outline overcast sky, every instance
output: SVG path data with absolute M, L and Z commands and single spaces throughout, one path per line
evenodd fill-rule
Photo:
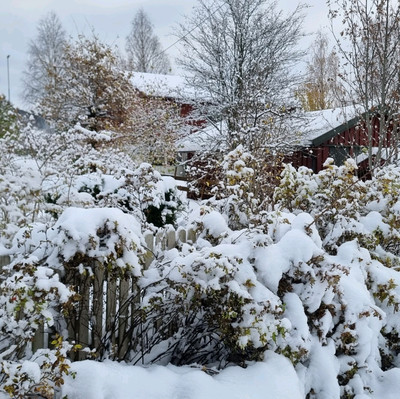
M 7 55 L 10 55 L 9 62 L 11 101 L 22 108 L 23 104 L 20 96 L 22 89 L 21 80 L 26 61 L 26 55 L 29 41 L 35 38 L 38 21 L 51 10 L 55 11 L 68 34 L 74 37 L 81 33 L 90 34 L 92 27 L 102 40 L 108 43 L 116 43 L 122 50 L 125 45 L 125 39 L 130 29 L 130 22 L 139 8 L 143 7 L 154 25 L 155 32 L 159 37 L 164 48 L 171 46 L 178 39 L 173 36 L 174 26 L 184 20 L 184 15 L 190 14 L 192 7 L 197 4 L 197 0 L 0 0 L 0 93 L 8 95 L 7 62 Z M 307 32 L 313 32 L 327 25 L 327 9 L 324 0 L 308 0 L 309 7 L 304 27 Z M 297 4 L 295 0 L 278 0 L 278 6 L 283 9 L 289 11 L 293 10 Z M 173 58 L 178 54 L 178 44 L 169 49 L 167 53 Z

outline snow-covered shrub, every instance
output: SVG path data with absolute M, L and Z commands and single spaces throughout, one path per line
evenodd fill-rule
M 210 199 L 210 203 L 222 213 L 226 215 L 230 227 L 237 229 L 248 226 L 256 210 L 258 202 L 255 196 L 255 186 L 254 188 L 255 173 L 253 167 L 255 164 L 255 159 L 250 153 L 246 151 L 241 144 L 236 149 L 225 155 L 222 161 L 221 166 L 222 173 L 218 184 L 212 191 L 215 196 Z
M 73 186 L 76 176 L 95 171 L 105 173 L 116 170 L 115 164 L 127 165 L 128 158 L 110 148 L 106 149 L 104 144 L 109 142 L 109 136 L 92 133 L 81 128 L 73 129 L 68 132 L 56 134 L 50 131 L 39 131 L 28 126 L 19 133 L 18 137 L 7 135 L 0 140 L 0 148 L 3 155 L 0 160 L 0 223 L 2 230 L 3 243 L 9 245 L 14 234 L 20 227 L 39 221 L 50 221 L 60 213 L 65 207 L 74 204 L 87 204 L 87 197 L 76 197 Z M 92 144 L 95 140 L 99 149 Z
M 143 163 L 133 170 L 125 169 L 120 170 L 118 174 L 108 175 L 100 173 L 94 173 L 78 176 L 74 184 L 74 189 L 78 192 L 77 197 L 82 197 L 83 193 L 91 195 L 86 199 L 87 203 L 82 206 L 105 207 L 114 207 L 120 209 L 126 213 L 133 215 L 145 225 L 149 223 L 157 227 L 161 227 L 167 224 L 175 224 L 177 215 L 183 208 L 183 203 L 179 196 L 174 180 L 167 177 L 163 177 L 149 164 Z
M 82 306 L 89 306 L 83 302 L 89 282 L 93 286 L 93 280 L 99 271 L 113 281 L 128 276 L 136 280 L 141 274 L 141 256 L 145 253 L 141 243 L 141 227 L 134 217 L 117 209 L 107 208 L 88 209 L 68 208 L 60 216 L 55 224 L 37 224 L 20 230 L 15 236 L 9 252 L 15 258 L 10 265 L 3 268 L 2 276 L 3 280 L 0 285 L 0 329 L 1 335 L 0 358 L 2 362 L 4 379 L 1 383 L 1 388 L 15 395 L 22 395 L 35 387 L 44 392 L 47 386 L 54 387 L 62 383 L 62 375 L 68 372 L 69 363 L 66 352 L 74 347 L 67 342 L 57 341 L 54 349 L 32 352 L 30 343 L 41 326 L 52 329 L 53 333 L 74 340 L 72 334 L 78 337 L 79 323 L 84 323 L 88 329 L 92 322 L 92 313 L 88 313 L 88 320 L 81 315 Z M 107 346 L 106 338 L 100 337 L 101 344 Z M 86 346 L 89 342 L 80 342 Z M 96 347 L 97 351 L 104 350 Z M 113 333 L 109 331 L 105 335 Z
M 398 242 L 399 238 L 398 209 L 400 201 L 398 187 L 399 183 L 399 168 L 392 166 L 376 170 L 369 181 L 360 181 L 355 174 L 355 163 L 350 160 L 338 168 L 328 161 L 325 170 L 315 174 L 303 167 L 298 171 L 287 165 L 282 174 L 281 186 L 275 191 L 276 213 L 267 215 L 270 231 L 277 246 L 282 241 L 293 223 L 293 215 L 300 215 L 305 211 L 312 215 L 305 227 L 309 234 L 317 233 L 321 241 L 321 254 L 314 260 L 300 265 L 292 264 L 279 283 L 292 297 L 295 293 L 300 300 L 313 342 L 306 364 L 312 365 L 314 356 L 321 357 L 321 348 L 328 347 L 332 361 L 331 380 L 339 383 L 341 396 L 346 398 L 367 392 L 371 389 L 371 376 L 378 378 L 384 371 L 398 366 L 399 338 L 398 312 L 400 308 L 398 265 Z M 311 389 L 315 398 L 324 388 L 314 375 Z M 317 369 L 313 368 L 308 372 L 317 375 Z M 315 303 L 310 309 L 310 299 Z M 305 240 L 299 240 L 303 246 Z M 317 349 L 318 355 L 312 353 Z
M 308 212 L 313 216 L 319 232 L 323 240 L 324 248 L 334 253 L 341 243 L 354 238 L 363 233 L 363 229 L 359 221 L 360 217 L 364 215 L 367 198 L 366 197 L 367 188 L 365 183 L 358 178 L 355 173 L 357 168 L 354 161 L 350 159 L 341 166 L 335 166 L 332 159 L 328 159 L 325 164 L 325 169 L 315 175 L 308 169 L 303 167 L 298 170 L 287 164 L 281 175 L 281 182 L 275 191 L 274 200 L 276 208 L 290 211 L 296 214 L 300 212 Z
M 54 319 L 57 315 L 59 306 L 65 306 L 70 299 L 72 291 L 59 281 L 59 276 L 51 268 L 39 265 L 31 259 L 18 259 L 7 266 L 3 267 L 1 287 L 1 320 L 0 324 L 2 335 L 11 339 L 11 343 L 7 338 L 1 341 L 2 358 L 12 358 L 25 350 L 27 342 L 31 341 L 40 325 L 46 324 L 54 325 Z
M 143 309 L 146 315 L 146 322 L 143 327 L 144 331 L 156 324 L 158 327 L 148 343 L 150 349 L 145 361 L 153 362 L 170 362 L 177 365 L 196 363 L 211 366 L 223 367 L 230 363 L 243 364 L 249 360 L 259 360 L 266 349 L 275 349 L 278 336 L 284 336 L 289 324 L 283 317 L 283 307 L 280 299 L 261 283 L 254 267 L 253 251 L 256 245 L 264 245 L 261 237 L 244 236 L 226 237 L 219 245 L 209 246 L 205 240 L 199 239 L 197 246 L 185 244 L 180 252 L 173 250 L 169 252 L 158 262 L 154 262 L 144 274 L 141 284 L 144 288 Z
M 194 156 L 188 163 L 189 185 L 189 192 L 194 198 L 209 199 L 209 204 L 222 213 L 226 215 L 229 225 L 233 228 L 247 227 L 258 223 L 260 212 L 269 208 L 272 202 L 272 195 L 278 180 L 277 176 L 281 170 L 282 154 L 278 151 L 267 149 L 260 152 L 250 150 L 248 146 L 240 144 L 224 155 L 222 153 L 204 152 Z
M 2 206 L 5 213 L 7 203 L 27 205 L 29 212 L 13 211 L 8 219 L 2 219 L 14 238 L 9 248 L 14 260 L 0 285 L 1 328 L 0 353 L 11 379 L 15 369 L 22 372 L 15 379 L 17 386 L 37 384 L 37 366 L 23 361 L 36 362 L 43 376 L 49 368 L 30 357 L 28 344 L 40 324 L 54 322 L 55 330 L 65 336 L 72 326 L 68 319 L 78 320 L 83 295 L 100 270 L 115 283 L 127 278 L 134 288 L 127 298 L 116 297 L 128 311 L 115 316 L 107 328 L 91 341 L 100 356 L 147 364 L 151 363 L 196 364 L 221 368 L 233 363 L 244 365 L 249 361 L 259 360 L 273 351 L 290 359 L 297 371 L 308 399 L 373 397 L 373 387 L 391 371 L 400 367 L 400 326 L 398 314 L 400 307 L 399 247 L 400 169 L 393 166 L 374 171 L 371 181 L 360 181 L 356 175 L 356 164 L 350 160 L 338 168 L 328 161 L 325 170 L 317 174 L 305 168 L 285 167 L 273 199 L 264 202 L 255 196 L 257 176 L 253 157 L 240 147 L 226 156 L 220 165 L 221 181 L 212 198 L 202 203 L 185 219 L 180 219 L 180 228 L 194 231 L 197 235 L 167 251 L 159 244 L 152 248 L 152 263 L 144 269 L 145 246 L 142 232 L 146 229 L 156 232 L 149 223 L 149 214 L 157 208 L 157 218 L 164 224 L 180 204 L 164 194 L 174 189 L 172 182 L 164 179 L 147 164 L 136 167 L 122 155 L 111 151 L 110 160 L 102 159 L 110 136 L 104 135 L 103 140 L 82 140 L 90 157 L 84 161 L 68 152 L 68 161 L 59 161 L 61 167 L 73 172 L 69 181 L 40 147 L 29 146 L 31 157 L 23 146 L 12 153 L 9 170 L 5 162 L 1 166 L 12 178 L 20 166 L 20 177 L 8 181 L 15 191 L 5 188 Z M 17 187 L 29 165 L 28 159 L 36 159 L 26 183 L 51 196 L 44 200 L 27 191 L 23 199 L 17 196 Z M 36 209 L 33 224 L 15 233 L 19 223 L 27 224 L 27 215 Z M 21 310 L 34 309 L 27 324 L 17 316 Z M 93 311 L 92 317 L 83 321 L 95 331 L 97 321 Z M 118 328 L 128 320 L 129 325 L 120 337 Z M 78 128 L 77 132 L 87 138 L 93 133 Z M 45 284 L 36 282 L 42 272 L 47 279 Z M 50 386 L 60 380 L 57 370 Z M 55 352 L 48 352 L 49 359 L 56 359 Z M 7 358 L 7 349 L 16 359 Z M 65 300 L 56 295 L 68 293 Z M 18 337 L 20 344 L 10 345 Z M 120 159 L 122 167 L 113 163 Z
M 63 381 L 63 375 L 68 374 L 69 364 L 66 354 L 73 346 L 58 340 L 54 348 L 31 355 L 31 343 L 39 329 L 45 325 L 53 326 L 60 312 L 68 308 L 73 296 L 73 291 L 60 281 L 59 276 L 54 270 L 47 265 L 42 265 L 37 259 L 30 257 L 18 257 L 8 266 L 3 267 L 0 289 L 0 364 L 1 368 L 0 389 L 6 391 L 12 397 L 25 398 L 28 393 L 40 392 L 45 398 L 50 398 L 55 386 L 60 386 Z
M 71 366 L 71 362 L 68 358 L 68 353 L 79 349 L 79 345 L 72 345 L 64 342 L 61 336 L 57 336 L 51 343 L 54 349 L 46 349 L 38 350 L 30 360 L 25 360 L 21 362 L 14 361 L 2 361 L 1 366 L 2 380 L 0 384 L 0 391 L 5 391 L 13 398 L 21 399 L 38 396 L 42 398 L 53 399 L 64 383 L 64 378 L 69 375 L 75 376 L 70 370 Z
M 221 153 L 213 151 L 202 151 L 193 155 L 193 157 L 185 162 L 185 172 L 188 177 L 188 196 L 191 198 L 200 199 L 200 200 L 208 198 L 212 196 L 212 190 L 219 182 L 222 178 L 221 158 L 222 158 Z
M 1 237 L 4 245 L 9 246 L 12 238 L 19 228 L 35 222 L 46 222 L 54 220 L 68 207 L 116 207 L 135 216 L 145 223 L 150 208 L 153 212 L 158 211 L 162 224 L 166 222 L 179 208 L 175 187 L 163 180 L 160 174 L 148 164 L 142 164 L 138 168 L 128 156 L 113 146 L 112 134 L 92 132 L 78 126 L 66 132 L 39 131 L 27 126 L 16 138 L 9 135 L 0 140 L 0 149 L 3 155 L 0 160 L 0 217 Z M 170 198 L 172 194 L 176 199 Z
M 387 367 L 397 367 L 397 341 L 393 336 L 397 328 L 398 292 L 397 288 L 398 280 L 397 272 L 372 259 L 369 250 L 361 247 L 355 238 L 340 245 L 333 256 L 324 249 L 322 239 L 312 217 L 305 213 L 294 214 L 279 212 L 273 212 L 268 215 L 271 244 L 255 251 L 255 266 L 259 280 L 281 300 L 285 309 L 283 317 L 290 321 L 285 336 L 278 337 L 276 351 L 286 356 L 295 364 L 300 373 L 304 373 L 305 390 L 310 398 L 321 398 L 328 390 L 333 397 L 345 398 L 364 393 L 371 387 L 371 376 L 380 376 Z
M 326 169 L 314 175 L 311 170 L 303 167 L 297 171 L 290 165 L 286 165 L 282 174 L 280 186 L 276 189 L 274 198 L 277 209 L 287 210 L 296 214 L 304 211 L 309 213 L 314 217 L 314 221 L 323 240 L 324 248 L 334 254 L 341 243 L 351 240 L 356 239 L 376 257 L 385 264 L 392 266 L 397 266 L 398 247 L 397 243 L 400 237 L 399 209 L 400 197 L 399 185 L 400 171 L 398 167 L 391 166 L 375 170 L 370 181 L 362 181 L 356 175 L 356 166 L 353 160 L 349 160 L 339 167 L 332 164 L 332 160 L 328 160 L 325 165 Z

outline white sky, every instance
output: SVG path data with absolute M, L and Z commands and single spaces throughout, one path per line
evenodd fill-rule
M 125 45 L 125 39 L 130 29 L 130 22 L 139 8 L 143 7 L 154 25 L 155 32 L 159 37 L 164 48 L 173 44 L 177 39 L 173 34 L 173 27 L 179 22 L 183 22 L 183 16 L 190 13 L 192 7 L 197 4 L 197 0 L 0 0 L 0 92 L 7 96 L 8 90 L 7 67 L 7 55 L 10 55 L 9 62 L 11 101 L 18 106 L 23 106 L 20 96 L 22 89 L 21 80 L 26 61 L 26 54 L 29 41 L 35 38 L 38 20 L 53 9 L 59 17 L 67 33 L 73 37 L 80 33 L 90 33 L 92 27 L 104 42 L 115 43 L 123 50 Z M 309 7 L 304 27 L 307 32 L 313 32 L 327 24 L 327 8 L 324 0 L 308 0 Z M 294 9 L 297 4 L 297 0 L 278 0 L 278 7 L 290 11 Z M 178 52 L 178 44 L 167 51 L 172 60 Z

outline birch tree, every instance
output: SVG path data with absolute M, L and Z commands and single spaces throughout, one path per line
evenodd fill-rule
M 37 36 L 29 42 L 28 49 L 28 59 L 23 77 L 24 89 L 23 94 L 26 102 L 32 105 L 36 103 L 49 93 L 57 89 L 59 77 L 63 71 L 62 67 L 64 50 L 67 42 L 66 37 L 66 33 L 56 13 L 51 11 L 39 21 L 37 29 Z
M 398 111 L 400 103 L 400 76 L 399 72 L 400 60 L 400 0 L 332 0 L 328 2 L 333 25 L 336 20 L 340 20 L 344 27 L 337 38 L 337 44 L 344 61 L 344 68 L 342 76 L 348 91 L 348 95 L 358 107 L 368 141 L 367 150 L 370 170 L 386 161 L 393 161 L 397 159 L 399 142 L 398 127 Z M 377 137 L 373 136 L 377 131 Z
M 307 111 L 321 110 L 339 106 L 342 89 L 339 82 L 339 59 L 334 50 L 330 49 L 328 37 L 322 31 L 318 31 L 315 40 L 310 49 L 311 56 L 307 62 L 305 81 L 299 88 L 298 95 L 303 107 Z
M 170 72 L 171 66 L 168 57 L 162 49 L 159 39 L 154 33 L 153 26 L 148 16 L 143 9 L 139 9 L 132 21 L 131 26 L 131 30 L 126 39 L 126 51 L 128 55 L 128 66 L 131 71 L 141 72 L 166 74 Z

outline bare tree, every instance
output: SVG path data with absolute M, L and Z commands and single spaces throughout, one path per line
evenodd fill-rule
M 152 24 L 149 18 L 143 9 L 139 9 L 131 24 L 131 30 L 126 39 L 126 49 L 128 56 L 128 66 L 131 71 L 167 74 L 171 68 L 169 60 L 162 48 L 159 39 L 154 33 Z
M 212 118 L 226 121 L 228 129 L 228 147 L 235 147 L 238 132 L 259 127 L 272 126 L 267 122 L 272 118 L 280 117 L 291 109 L 292 90 L 296 79 L 293 73 L 293 67 L 303 54 L 296 47 L 302 35 L 303 6 L 299 5 L 292 13 L 285 15 L 277 9 L 275 0 L 217 0 L 213 2 L 205 0 L 198 0 L 198 4 L 193 13 L 180 28 L 178 34 L 184 46 L 179 62 L 193 77 L 189 83 L 204 93 L 209 103 L 214 104 Z
M 344 68 L 342 75 L 350 97 L 357 106 L 362 118 L 368 140 L 368 156 L 370 170 L 386 161 L 393 161 L 397 159 L 398 155 L 399 138 L 398 129 L 399 124 L 398 111 L 400 103 L 400 0 L 330 0 L 329 4 L 332 21 L 339 17 L 344 29 L 336 39 L 341 54 L 344 60 Z
M 288 121 L 295 116 L 298 103 L 294 95 L 299 80 L 294 67 L 304 54 L 296 47 L 302 35 L 303 5 L 298 5 L 293 12 L 286 14 L 277 9 L 277 1 L 270 0 L 198 0 L 198 5 L 184 23 L 179 26 L 178 34 L 183 44 L 183 51 L 178 61 L 189 73 L 189 82 L 198 93 L 202 93 L 200 101 L 195 104 L 207 117 L 216 130 L 208 149 L 212 149 L 218 141 L 220 153 L 227 153 L 240 146 L 254 158 L 253 193 L 259 204 L 272 193 L 278 171 L 281 165 L 283 155 L 291 151 L 298 142 L 299 137 L 296 133 L 296 128 Z M 204 179 L 204 171 L 197 166 L 206 164 L 206 173 L 210 175 L 209 160 L 215 161 L 211 167 L 218 170 L 218 157 L 215 153 L 212 157 L 203 152 L 188 162 L 199 181 Z
M 28 59 L 23 79 L 24 87 L 24 98 L 29 104 L 34 104 L 41 100 L 47 93 L 56 90 L 59 75 L 62 74 L 62 66 L 64 50 L 66 43 L 66 34 L 56 13 L 51 11 L 39 21 L 37 29 L 37 37 L 30 41 L 28 48 Z
M 327 35 L 320 31 L 318 31 L 314 42 L 310 49 L 311 56 L 307 63 L 307 70 L 304 83 L 299 87 L 298 95 L 302 104 L 303 108 L 307 111 L 321 110 L 334 107 L 339 106 L 342 90 L 339 80 L 339 59 L 337 54 L 329 48 L 329 41 Z

